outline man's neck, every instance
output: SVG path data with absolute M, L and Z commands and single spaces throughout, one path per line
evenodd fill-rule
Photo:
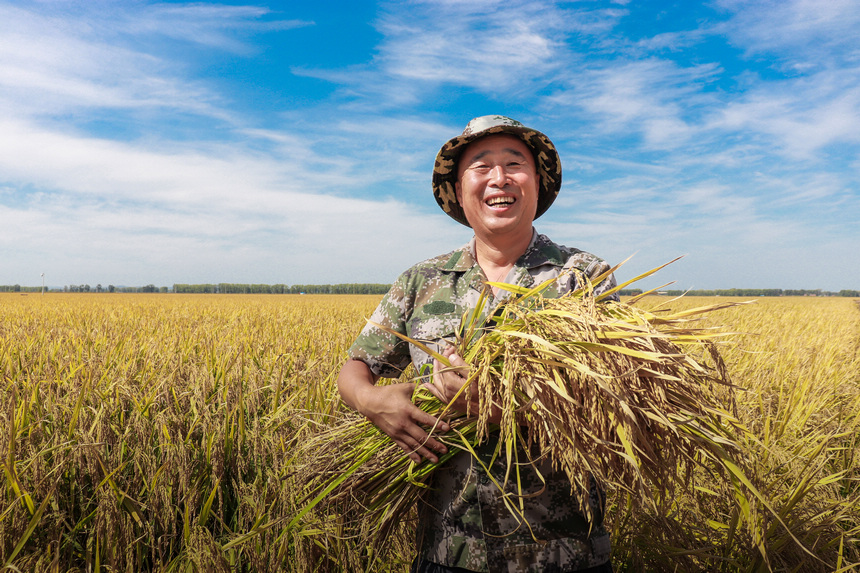
M 477 261 L 484 271 L 489 275 L 488 271 L 493 271 L 497 269 L 510 269 L 527 250 L 533 237 L 533 230 L 526 235 L 514 237 L 493 237 L 489 239 L 483 238 L 476 235 L 475 246 Z

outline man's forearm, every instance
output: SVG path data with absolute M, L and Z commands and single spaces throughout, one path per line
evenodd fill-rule
M 367 392 L 371 392 L 378 378 L 365 363 L 359 360 L 349 359 L 343 366 L 340 371 L 337 383 L 339 392 L 344 403 L 353 409 L 364 414 L 362 406 L 364 402 L 363 397 Z
M 341 369 L 338 379 L 338 388 L 343 401 L 349 406 L 364 416 L 384 433 L 392 438 L 397 445 L 416 463 L 420 462 L 422 457 L 428 459 L 434 463 L 438 462 L 438 454 L 445 454 L 448 450 L 442 443 L 429 436 L 425 428 L 434 427 L 441 432 L 449 431 L 448 425 L 423 411 L 412 403 L 411 399 L 415 386 L 411 382 L 378 386 L 374 383 L 379 379 L 364 362 L 352 359 L 347 361 Z

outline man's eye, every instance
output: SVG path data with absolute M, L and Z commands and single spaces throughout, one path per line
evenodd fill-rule
M 474 165 L 470 168 L 474 171 L 478 173 L 487 173 L 490 171 L 490 167 L 486 165 Z

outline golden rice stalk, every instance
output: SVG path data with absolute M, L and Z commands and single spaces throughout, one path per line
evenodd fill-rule
M 529 291 L 513 285 L 499 285 L 515 294 L 497 307 L 488 325 L 464 324 L 457 351 L 471 367 L 469 377 L 460 392 L 478 392 L 480 411 L 452 417 L 448 434 L 432 434 L 450 449 L 439 465 L 462 450 L 472 452 L 475 445 L 494 438 L 497 458 L 507 461 L 509 471 L 521 471 L 513 465 L 524 463 L 511 453 L 516 446 L 527 452 L 536 444 L 541 458 L 547 456 L 566 473 L 584 514 L 589 518 L 588 491 L 591 476 L 608 487 L 622 488 L 651 500 L 651 488 L 670 493 L 682 479 L 681 468 L 731 458 L 733 418 L 731 384 L 713 340 L 721 334 L 691 327 L 690 317 L 737 304 L 727 303 L 670 314 L 649 313 L 615 301 L 600 302 L 612 292 L 594 298 L 587 278 L 580 277 L 583 288 L 556 300 L 540 295 L 549 282 Z M 303 510 L 292 520 L 295 526 L 313 507 L 321 515 L 336 513 L 355 520 L 355 533 L 369 545 L 370 556 L 376 556 L 387 532 L 404 517 L 437 465 L 424 460 L 416 465 L 386 436 L 353 412 L 306 443 L 308 453 L 303 472 L 308 481 Z M 416 404 L 438 417 L 454 413 L 420 386 L 413 397 Z M 449 366 L 447 360 L 418 341 L 406 338 Z M 490 422 L 492 405 L 502 410 L 500 419 Z

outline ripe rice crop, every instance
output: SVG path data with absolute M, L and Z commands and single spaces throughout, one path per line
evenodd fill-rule
M 738 416 L 747 429 L 739 446 L 756 471 L 751 477 L 764 499 L 737 496 L 730 484 L 703 474 L 693 476 L 694 489 L 674 501 L 673 519 L 656 521 L 626 496 L 615 498 L 615 554 L 635 570 L 738 571 L 786 570 L 809 571 L 860 571 L 860 358 L 860 307 L 852 299 L 788 297 L 759 299 L 753 307 L 730 308 L 704 320 L 704 327 L 715 321 L 739 333 L 736 342 L 722 350 L 734 383 L 741 389 L 737 394 Z M 682 299 L 670 305 L 680 310 L 696 304 L 702 299 Z M 662 297 L 651 297 L 639 304 L 646 308 L 665 303 Z
M 302 412 L 323 412 L 332 402 L 330 378 L 352 333 L 342 325 L 355 325 L 372 309 L 379 297 L 148 295 L 52 295 L 2 298 L 0 325 L 0 372 L 3 376 L 0 442 L 5 492 L 0 510 L 0 563 L 26 571 L 50 570 L 231 570 L 275 571 L 288 569 L 283 564 L 300 561 L 301 548 L 280 525 L 292 512 L 292 483 L 283 480 L 295 443 L 308 430 Z
M 351 537 L 343 516 L 311 511 L 297 521 L 302 484 L 292 476 L 300 463 L 298 446 L 328 427 L 342 409 L 333 384 L 346 350 L 380 298 L 376 296 L 39 294 L 0 294 L 0 461 L 4 488 L 0 509 L 0 565 L 15 571 L 340 571 L 371 562 L 374 571 L 404 571 L 413 554 L 409 519 L 394 527 L 382 554 L 374 562 Z M 690 476 L 692 487 L 665 501 L 668 511 L 659 514 L 626 491 L 611 492 L 608 509 L 616 567 L 632 571 L 860 570 L 860 311 L 850 298 L 765 298 L 753 305 L 719 311 L 702 325 L 719 324 L 741 334 L 721 351 L 736 386 L 737 417 L 746 429 L 738 446 L 755 471 L 749 478 L 762 499 L 699 469 Z M 713 303 L 710 298 L 669 301 L 672 311 Z M 646 309 L 667 302 L 663 297 L 650 297 L 636 304 Z

